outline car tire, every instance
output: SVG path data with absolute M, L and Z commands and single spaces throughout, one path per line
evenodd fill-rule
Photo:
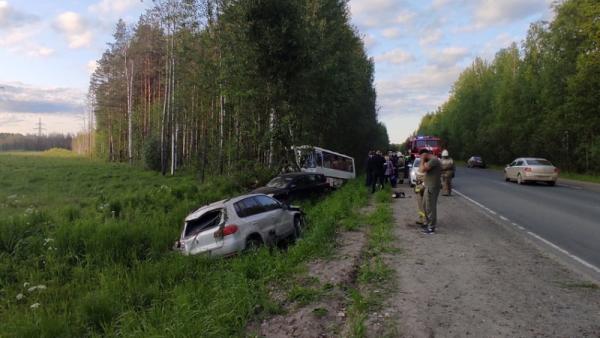
M 506 182 L 510 182 L 510 178 L 505 174 L 505 180 Z
M 245 252 L 246 251 L 255 251 L 259 249 L 263 245 L 263 241 L 260 239 L 256 237 L 251 237 L 246 240 Z
M 556 185 L 556 181 L 550 181 L 546 183 L 550 186 L 555 186 Z
M 521 174 L 518 174 L 517 177 L 517 182 L 519 185 L 523 185 L 525 183 L 523 179 L 522 178 Z
M 292 241 L 296 242 L 295 241 L 300 238 L 301 235 L 304 228 L 304 221 L 302 215 L 298 215 L 294 217 L 294 231 L 292 235 Z

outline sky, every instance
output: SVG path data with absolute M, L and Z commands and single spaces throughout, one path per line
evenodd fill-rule
M 392 143 L 401 143 L 416 129 L 423 115 L 434 110 L 446 101 L 453 84 L 462 70 L 478 56 L 491 60 L 499 49 L 523 41 L 530 23 L 540 20 L 550 20 L 552 16 L 551 0 L 349 0 L 352 21 L 364 40 L 368 53 L 375 61 L 375 82 L 378 98 L 379 119 L 387 126 Z M 0 132 L 34 133 L 41 118 L 45 133 L 75 133 L 83 129 L 87 109 L 86 96 L 90 76 L 100 56 L 106 48 L 117 20 L 122 18 L 129 23 L 135 23 L 144 10 L 153 4 L 151 0 L 0 0 Z

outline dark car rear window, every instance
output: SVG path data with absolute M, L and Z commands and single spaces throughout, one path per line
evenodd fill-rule
M 221 218 L 222 212 L 221 208 L 216 210 L 209 211 L 197 218 L 186 222 L 186 225 L 184 237 L 187 237 L 196 235 L 202 231 L 206 230 L 219 225 Z

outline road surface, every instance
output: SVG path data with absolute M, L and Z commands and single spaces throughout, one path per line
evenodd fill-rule
M 557 186 L 551 187 L 544 184 L 538 184 L 518 185 L 514 183 L 504 181 L 503 173 L 495 170 L 490 170 L 458 168 L 454 182 L 456 190 L 488 209 L 498 217 L 516 226 L 521 227 L 564 250 L 578 259 L 580 263 L 588 263 L 594 266 L 597 273 L 600 267 L 600 192 L 567 184 L 560 183 L 560 178 Z
M 600 289 L 581 274 L 573 271 L 555 260 L 544 247 L 533 245 L 529 235 L 502 220 L 498 211 L 495 215 L 460 196 L 446 197 L 440 196 L 438 210 L 438 227 L 435 235 L 424 235 L 416 225 L 416 202 L 413 193 L 408 192 L 407 198 L 395 199 L 392 203 L 396 224 L 394 230 L 395 244 L 402 250 L 384 257 L 385 263 L 395 271 L 397 289 L 387 294 L 382 309 L 375 311 L 388 315 L 394 322 L 388 330 L 384 321 L 366 328 L 367 337 L 498 337 L 600 337 Z M 496 192 L 508 198 L 500 201 L 508 206 L 526 196 L 545 201 L 544 197 L 527 195 L 520 189 L 549 190 L 542 186 L 503 186 L 501 180 L 498 189 L 494 180 L 498 174 L 487 172 L 461 172 L 460 189 L 467 191 L 480 189 Z M 542 207 L 541 212 L 552 213 L 552 208 Z M 493 206 L 499 211 L 504 204 L 499 203 Z M 488 199 L 489 205 L 496 200 Z

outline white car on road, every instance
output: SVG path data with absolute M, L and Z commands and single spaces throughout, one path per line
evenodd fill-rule
M 421 159 L 419 158 L 415 158 L 413 162 L 409 167 L 410 167 L 409 172 L 409 179 L 410 187 L 414 187 L 415 186 L 417 182 L 417 178 Z
M 512 163 L 508 164 L 504 170 L 505 178 L 506 181 L 515 181 L 519 184 L 524 184 L 528 182 L 545 182 L 551 186 L 555 185 L 559 174 L 559 169 L 553 165 L 550 161 L 542 158 L 517 158 Z
M 232 199 L 216 202 L 200 208 L 186 217 L 184 226 L 180 238 L 176 243 L 176 249 L 186 255 L 205 254 L 212 256 L 229 256 L 247 249 L 258 247 L 264 244 L 274 244 L 282 239 L 299 236 L 303 226 L 303 218 L 302 213 L 298 208 L 287 206 L 264 194 L 251 194 L 237 197 Z

